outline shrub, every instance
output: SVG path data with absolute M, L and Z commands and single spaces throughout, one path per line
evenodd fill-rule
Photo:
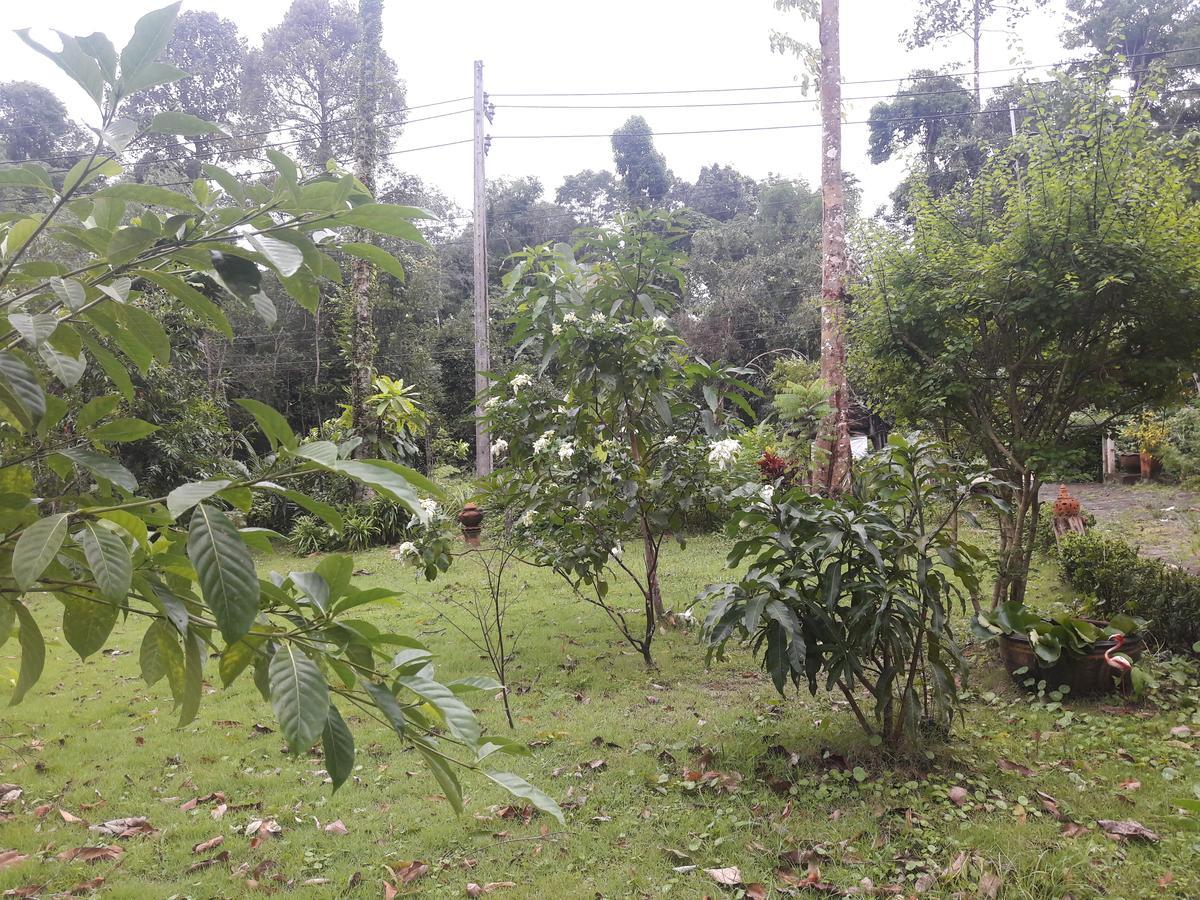
M 1169 434 L 1168 444 L 1164 451 L 1164 464 L 1168 471 L 1180 478 L 1182 483 L 1190 485 L 1200 479 L 1200 403 L 1179 408 L 1168 420 Z
M 1149 620 L 1148 631 L 1168 647 L 1185 649 L 1200 641 L 1200 577 L 1155 559 L 1141 557 L 1135 548 L 1117 538 L 1094 531 L 1066 536 L 1059 547 L 1065 580 L 1074 588 L 1095 597 L 1091 608 L 1096 615 L 1107 618 L 1122 614 L 1140 617 Z
M 1039 552 L 1052 554 L 1057 551 L 1057 542 L 1055 538 L 1053 527 L 1054 512 L 1052 502 L 1042 502 L 1034 540 L 1035 549 Z M 1094 515 L 1086 510 L 1082 510 L 1081 517 L 1087 527 L 1091 528 L 1097 523 Z

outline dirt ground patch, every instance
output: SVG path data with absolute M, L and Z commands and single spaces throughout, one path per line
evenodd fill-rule
M 1071 494 L 1080 500 L 1083 508 L 1096 516 L 1098 526 L 1138 546 L 1143 554 L 1200 572 L 1200 493 L 1187 491 L 1168 485 L 1073 484 L 1068 486 Z M 1057 496 L 1058 484 L 1043 486 L 1041 497 L 1042 501 L 1051 501 Z

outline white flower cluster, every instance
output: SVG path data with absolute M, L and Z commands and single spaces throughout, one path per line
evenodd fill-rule
M 552 335 L 557 336 L 561 334 L 563 329 L 561 324 L 557 323 L 552 323 L 551 329 Z
M 664 446 L 673 447 L 678 444 L 678 437 L 673 434 L 665 437 L 663 441 Z
M 495 459 L 503 455 L 508 449 L 509 445 L 507 441 L 501 438 L 492 443 L 491 450 L 492 459 Z
M 666 330 L 668 322 L 666 316 L 658 315 L 652 319 L 652 327 L 654 331 L 661 332 Z
M 528 386 L 532 384 L 532 380 L 531 376 L 525 373 L 519 373 L 511 379 L 510 384 L 513 390 L 514 395 L 519 393 L 520 388 Z
M 578 316 L 573 312 L 569 312 L 564 315 L 563 320 L 563 324 L 574 324 L 579 322 Z
M 763 486 L 759 491 L 759 495 L 763 502 L 769 505 L 772 503 L 774 492 L 775 490 L 773 486 L 768 484 Z
M 590 317 L 590 321 L 595 324 L 605 324 L 606 318 L 603 313 L 597 312 L 593 312 Z
M 533 509 L 529 509 L 520 517 L 519 522 L 523 527 L 531 527 L 536 519 L 536 511 Z
M 393 554 L 393 559 L 405 563 L 412 563 L 417 561 L 420 556 L 418 549 L 412 541 L 405 541 L 398 546 Z
M 710 447 L 710 451 L 707 458 L 709 463 L 724 471 L 732 468 L 741 449 L 738 441 L 733 439 L 724 439 L 713 443 Z
M 557 452 L 560 460 L 566 462 L 570 460 L 575 453 L 575 449 L 573 445 L 570 441 L 564 441 L 559 447 Z
M 496 407 L 500 403 L 499 399 L 495 397 L 490 397 L 483 404 L 484 411 L 490 411 Z
M 551 430 L 547 430 L 533 443 L 533 450 L 535 454 L 540 454 L 549 448 L 555 437 L 555 432 Z

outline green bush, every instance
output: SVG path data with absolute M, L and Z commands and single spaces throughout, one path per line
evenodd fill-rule
M 1035 535 L 1035 550 L 1044 553 L 1052 553 L 1056 551 L 1057 545 L 1053 529 L 1053 521 L 1054 515 L 1052 502 L 1043 502 L 1040 507 L 1040 511 L 1037 529 Z M 1082 510 L 1081 517 L 1088 528 L 1095 526 L 1096 522 L 1095 516 L 1086 510 Z
M 1169 473 L 1179 477 L 1183 483 L 1191 483 L 1200 478 L 1200 404 L 1195 403 L 1178 409 L 1168 420 L 1169 437 L 1168 444 L 1163 453 L 1165 467 Z
M 1107 619 L 1119 613 L 1149 619 L 1149 632 L 1168 647 L 1187 649 L 1200 640 L 1200 577 L 1155 559 L 1141 557 L 1135 548 L 1120 539 L 1093 531 L 1064 537 L 1059 549 L 1065 579 L 1072 587 L 1093 596 L 1092 612 Z

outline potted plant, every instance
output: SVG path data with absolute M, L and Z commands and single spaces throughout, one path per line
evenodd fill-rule
M 1069 687 L 1073 696 L 1093 696 L 1119 690 L 1123 693 L 1137 692 L 1145 675 L 1133 667 L 1146 648 L 1142 634 L 1146 621 L 1120 614 L 1105 622 L 1063 614 L 1046 618 L 1023 604 L 1008 602 L 989 614 L 980 613 L 972 620 L 972 631 L 977 637 L 998 642 L 1001 658 L 1008 673 L 1029 687 L 1043 681 L 1051 688 Z
M 1137 447 L 1139 453 L 1140 471 L 1143 480 L 1148 480 L 1160 471 L 1162 466 L 1160 455 L 1169 438 L 1169 429 L 1166 422 L 1159 415 L 1147 410 L 1142 416 L 1125 427 L 1121 433 L 1122 437 Z

